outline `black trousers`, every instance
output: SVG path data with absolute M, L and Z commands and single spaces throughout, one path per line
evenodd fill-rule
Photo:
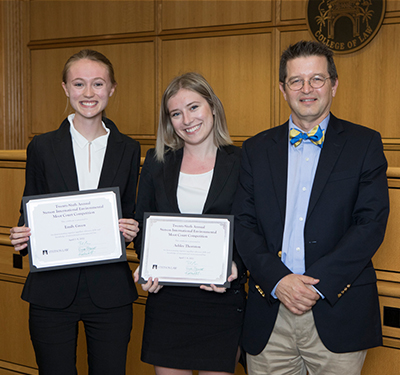
M 65 309 L 50 309 L 31 304 L 30 309 L 29 327 L 40 375 L 76 375 L 76 352 L 78 329 L 78 322 L 82 321 L 84 325 L 87 344 L 89 375 L 125 375 L 127 349 L 132 327 L 132 304 L 120 307 L 108 309 L 102 309 L 93 304 L 90 297 L 87 285 L 85 272 L 83 268 L 81 275 L 77 294 L 72 305 Z

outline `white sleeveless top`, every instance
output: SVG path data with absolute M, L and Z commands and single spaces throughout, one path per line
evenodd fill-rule
M 178 206 L 181 213 L 196 214 L 201 214 L 203 210 L 210 186 L 214 170 L 213 169 L 208 172 L 201 174 L 188 174 L 180 172 L 178 184 L 177 194 Z

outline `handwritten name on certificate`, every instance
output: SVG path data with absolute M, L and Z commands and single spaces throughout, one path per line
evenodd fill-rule
M 151 214 L 146 213 L 140 274 L 141 278 L 139 282 L 143 283 L 147 281 L 149 277 L 158 278 L 161 285 L 169 285 L 183 284 L 190 285 L 213 284 L 221 286 L 229 286 L 227 279 L 231 272 L 232 252 L 232 242 L 233 217 L 229 215 L 224 216 L 202 215 L 173 215 Z
M 126 259 L 125 248 L 122 244 L 120 231 L 118 226 L 119 210 L 117 202 L 118 191 L 77 192 L 65 195 L 59 194 L 37 198 L 33 197 L 26 197 L 25 209 L 26 221 L 32 232 L 29 243 L 29 251 L 31 272 L 51 269 L 72 267 L 90 263 L 99 263 Z

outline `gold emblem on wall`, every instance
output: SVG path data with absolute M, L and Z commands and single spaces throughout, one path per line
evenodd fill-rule
M 309 30 L 315 39 L 324 44 L 337 53 L 349 53 L 361 49 L 371 41 L 379 30 L 385 14 L 386 0 L 309 0 L 307 3 L 306 15 L 307 23 Z

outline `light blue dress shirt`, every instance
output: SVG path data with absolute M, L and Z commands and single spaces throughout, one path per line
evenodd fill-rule
M 292 146 L 288 138 L 288 169 L 287 188 L 286 209 L 285 224 L 283 236 L 282 251 L 281 260 L 294 274 L 305 274 L 305 251 L 304 230 L 310 197 L 315 175 L 320 155 L 321 149 L 309 140 L 305 140 L 297 147 Z M 319 125 L 323 131 L 326 131 L 330 118 L 329 114 Z M 289 118 L 289 130 L 294 128 L 302 132 L 292 121 L 292 117 Z M 279 281 L 271 293 L 274 298 L 276 298 L 275 291 Z

